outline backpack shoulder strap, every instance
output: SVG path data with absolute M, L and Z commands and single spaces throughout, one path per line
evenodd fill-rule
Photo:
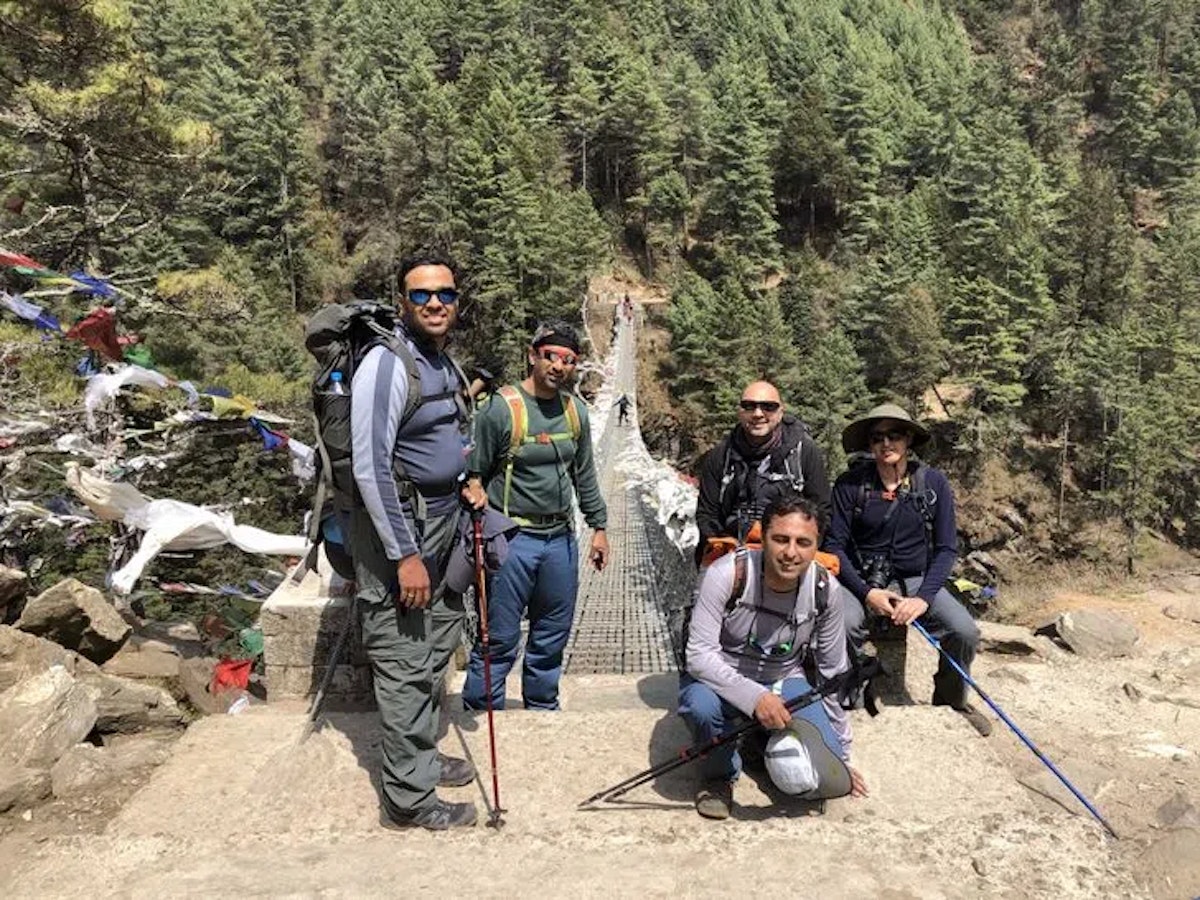
M 582 430 L 581 418 L 574 395 L 563 390 L 560 394 L 564 415 L 567 421 L 573 442 L 578 443 Z
M 732 440 L 726 439 L 722 462 L 720 486 L 718 497 L 719 501 L 722 500 L 727 489 L 736 476 L 732 454 Z
M 513 385 L 504 385 L 497 390 L 498 396 L 504 401 L 510 416 L 510 439 L 506 454 L 503 496 L 503 513 L 508 516 L 515 455 L 523 444 L 528 431 L 529 417 L 525 402 L 519 391 Z
M 831 577 L 829 573 L 821 564 L 814 561 L 812 564 L 815 568 L 815 574 L 817 579 L 815 587 L 815 605 L 817 616 L 823 616 L 829 608 L 830 582 Z
M 802 459 L 802 453 L 804 442 L 803 436 L 785 458 L 784 462 L 786 473 L 794 490 L 798 494 L 802 494 L 805 486 L 805 477 Z
M 511 458 L 524 442 L 528 432 L 529 417 L 525 402 L 519 391 L 513 385 L 507 385 L 497 389 L 497 394 L 505 403 L 510 415 L 510 439 L 508 453 Z
M 733 552 L 734 556 L 734 578 L 730 594 L 725 606 L 726 616 L 733 611 L 745 590 L 748 577 L 748 563 L 749 549 L 743 544 L 739 544 Z
M 420 373 L 414 356 L 406 341 L 402 337 L 391 331 L 368 319 L 367 322 L 368 328 L 378 336 L 380 342 L 391 352 L 398 357 L 405 371 L 408 381 L 405 407 L 401 416 L 400 427 L 402 428 L 425 401 L 422 394 Z

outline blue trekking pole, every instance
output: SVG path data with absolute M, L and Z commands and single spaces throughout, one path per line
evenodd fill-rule
M 987 704 L 1012 731 L 1080 802 L 1097 821 L 1101 823 L 1112 838 L 1119 839 L 1115 831 L 1094 806 L 1070 781 L 1065 775 L 1021 730 L 998 705 L 988 696 L 962 667 L 918 621 L 912 620 L 912 625 L 952 666 L 964 680 Z

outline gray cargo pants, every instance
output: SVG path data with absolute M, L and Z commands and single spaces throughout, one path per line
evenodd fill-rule
M 927 611 L 918 621 L 968 673 L 976 653 L 980 637 L 979 629 L 969 612 L 947 589 L 941 588 Z M 939 652 L 939 663 L 934 679 L 933 704 L 961 708 L 967 703 L 967 688 L 962 678 Z M 847 631 L 856 648 L 860 648 L 869 635 L 869 616 L 864 604 L 851 595 L 849 591 L 843 591 L 845 599 L 844 614 Z M 905 578 L 903 584 L 893 581 L 889 588 L 905 596 L 914 596 L 922 581 L 922 576 Z
M 426 519 L 421 548 L 434 592 L 428 608 L 398 610 L 395 600 L 397 579 L 396 562 L 388 559 L 367 512 L 357 508 L 351 516 L 351 544 L 354 557 L 363 645 L 370 659 L 375 693 L 383 727 L 381 783 L 381 799 L 385 810 L 392 818 L 417 812 L 436 804 L 436 788 L 440 775 L 436 743 L 446 732 L 445 676 L 452 655 L 459 642 L 464 613 L 463 597 L 445 589 L 441 582 L 446 561 L 457 537 L 460 511 L 457 507 L 448 514 Z

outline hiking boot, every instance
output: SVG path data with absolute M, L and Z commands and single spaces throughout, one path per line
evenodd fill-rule
M 476 778 L 476 768 L 469 760 L 447 756 L 439 752 L 437 756 L 437 760 L 440 767 L 440 774 L 438 782 L 438 787 L 458 787 L 466 785 Z
M 477 810 L 472 802 L 454 803 L 438 799 L 433 806 L 414 813 L 409 813 L 394 817 L 381 810 L 380 825 L 391 830 L 402 830 L 415 827 L 419 827 L 435 831 L 447 830 L 456 827 L 470 827 L 475 825 L 477 820 Z
M 732 804 L 732 782 L 721 780 L 715 780 L 706 783 L 696 795 L 695 802 L 696 809 L 699 815 L 705 818 L 717 820 L 723 820 L 730 816 Z
M 954 707 L 955 711 L 964 717 L 975 729 L 981 737 L 988 737 L 992 732 L 992 726 L 990 720 L 979 710 L 969 704 L 965 704 L 960 707 Z

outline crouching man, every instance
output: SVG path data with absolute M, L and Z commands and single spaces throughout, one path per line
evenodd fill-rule
M 814 560 L 819 542 L 819 510 L 811 501 L 792 495 L 769 504 L 762 517 L 763 548 L 725 555 L 704 572 L 692 613 L 686 649 L 686 672 L 680 676 L 680 712 L 698 742 L 707 742 L 752 716 L 773 736 L 767 748 L 768 771 L 783 791 L 810 799 L 867 794 L 861 774 L 849 767 L 851 728 L 835 694 L 790 714 L 785 703 L 811 690 L 802 666 L 811 646 L 819 679 L 830 679 L 850 669 L 840 584 Z M 731 814 L 733 784 L 740 772 L 741 758 L 733 743 L 714 749 L 703 762 L 705 783 L 695 799 L 698 813 L 706 818 L 723 819 Z M 787 762 L 772 761 L 772 756 L 787 756 Z

